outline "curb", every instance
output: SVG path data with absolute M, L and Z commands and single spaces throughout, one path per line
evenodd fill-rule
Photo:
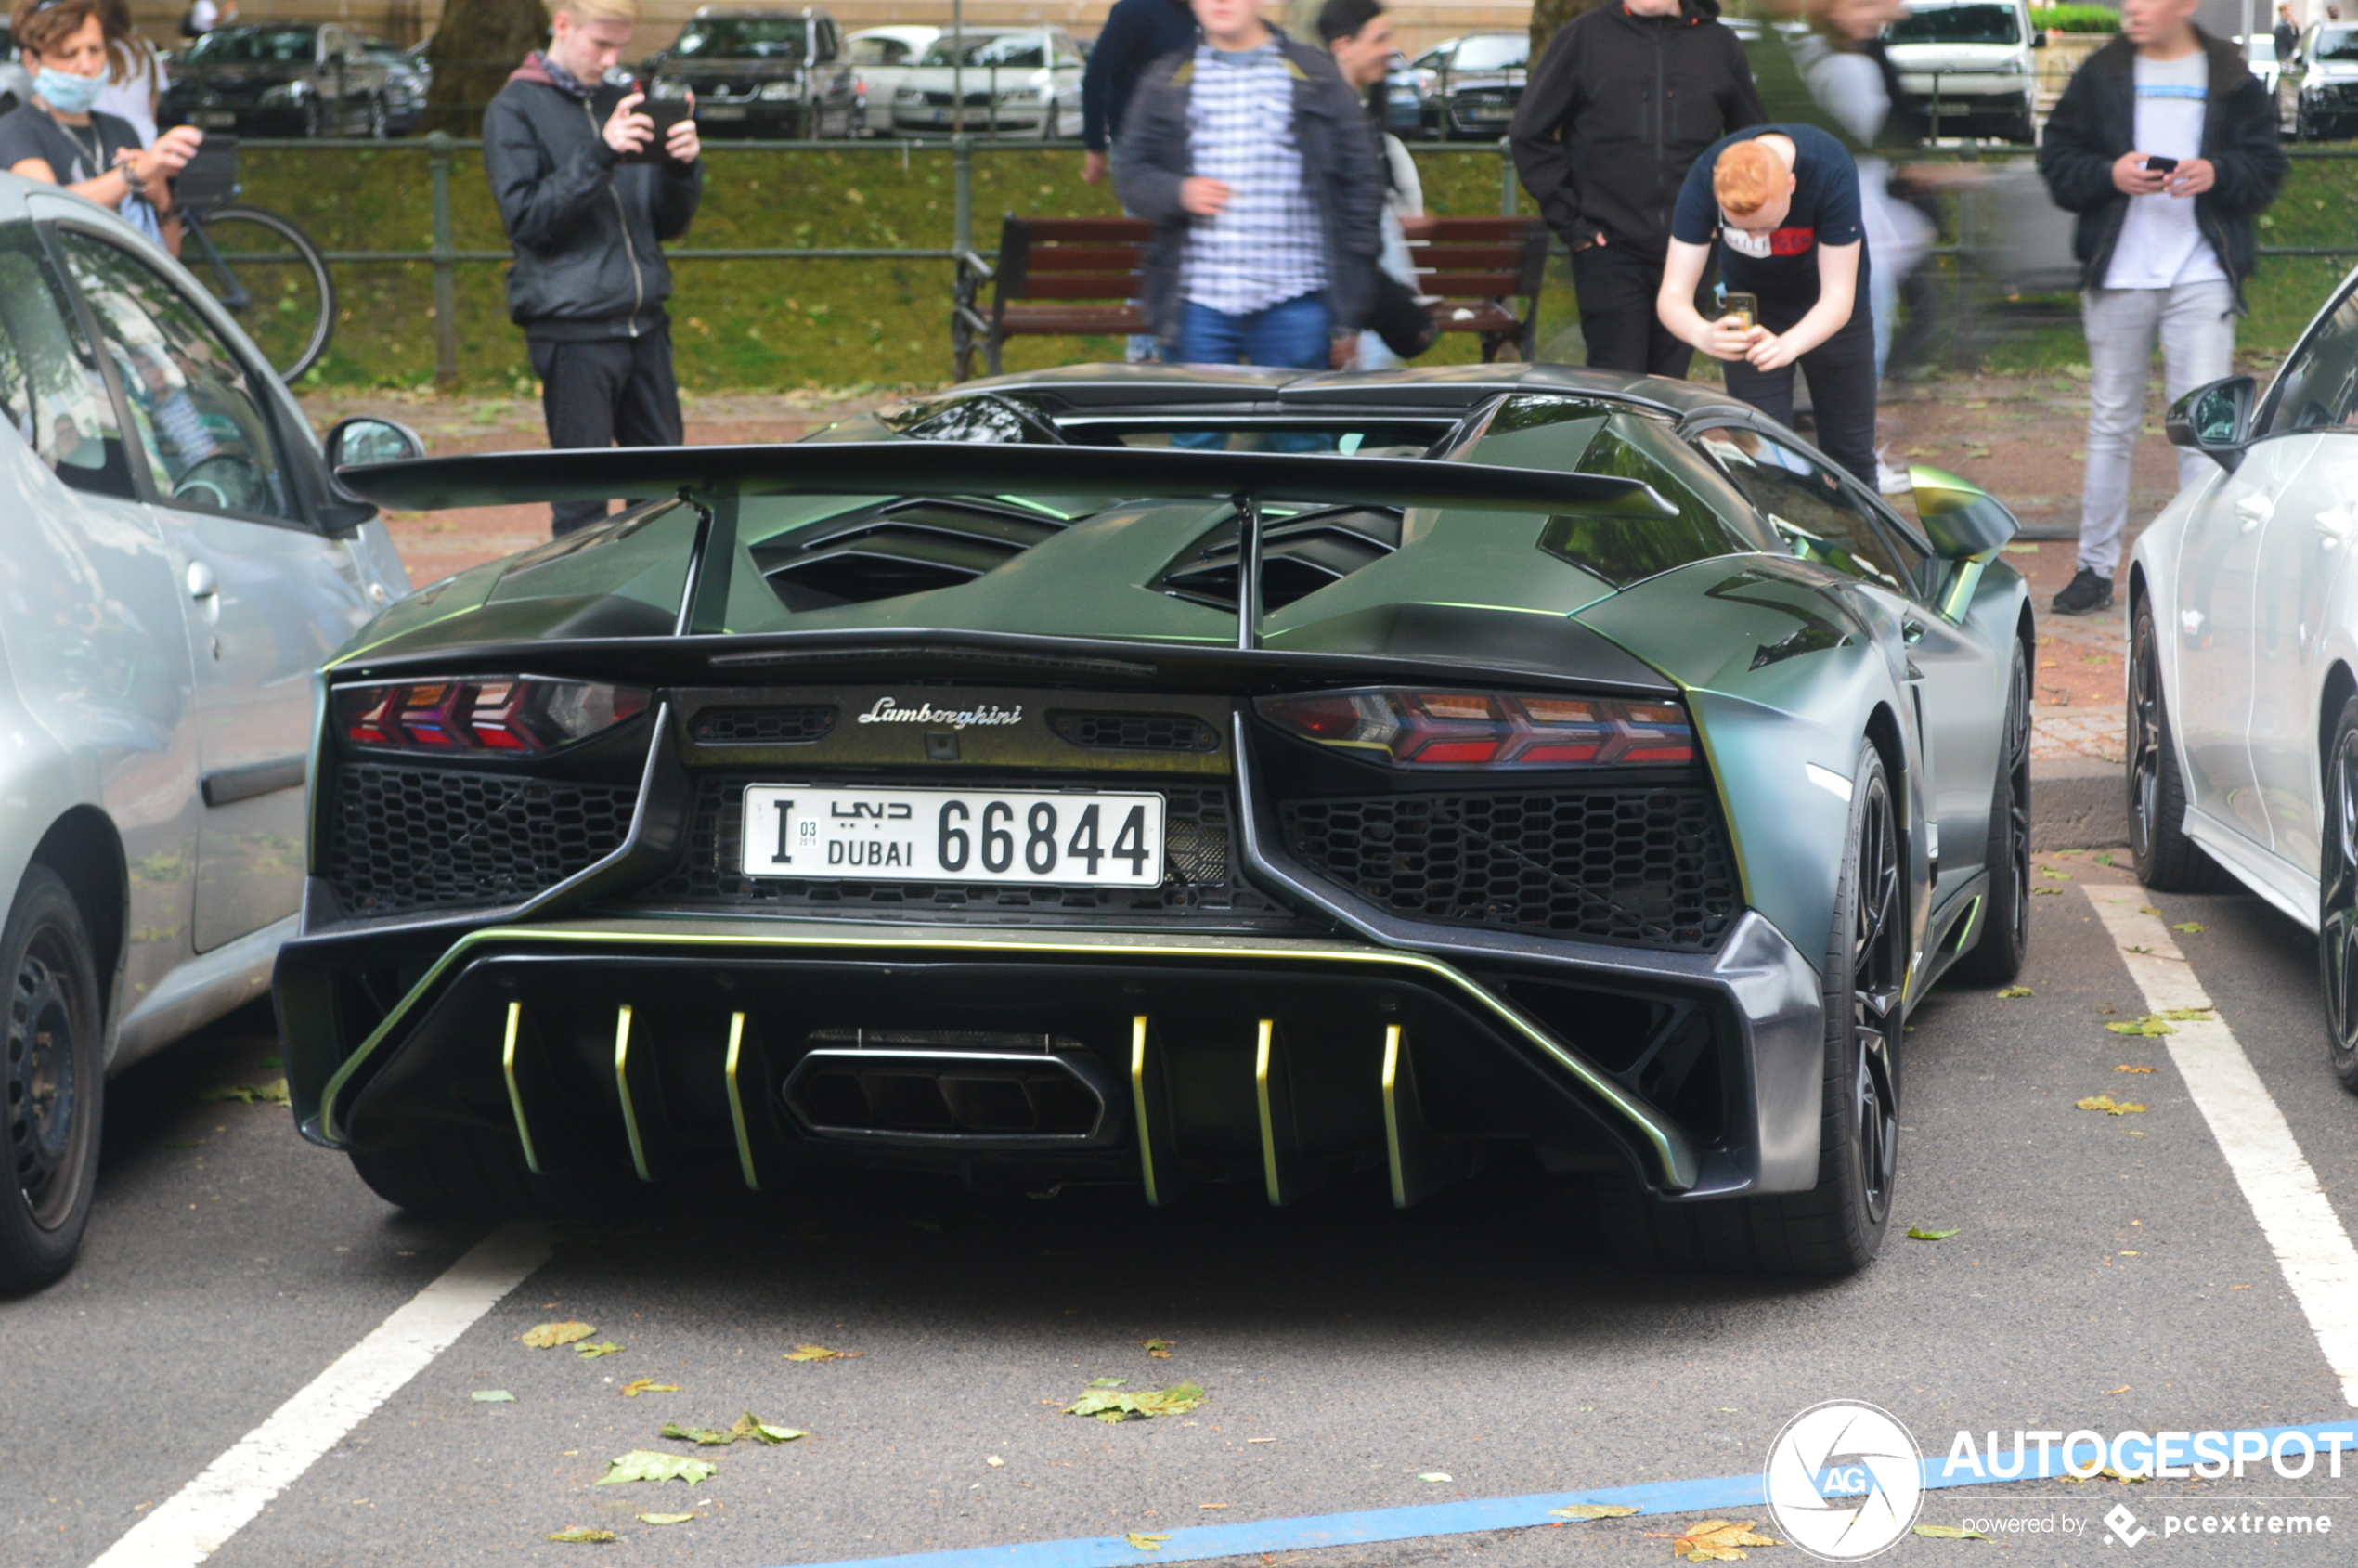
M 2032 844 L 2033 851 L 2112 848 L 2128 843 L 2127 800 L 2122 765 L 2078 756 L 2031 760 Z

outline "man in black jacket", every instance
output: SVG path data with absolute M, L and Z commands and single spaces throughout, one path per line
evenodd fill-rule
M 2079 554 L 2075 577 L 2052 602 L 2058 614 L 2086 614 L 2110 607 L 2129 505 L 2132 457 L 2144 418 L 2149 362 L 2158 337 L 2169 399 L 2232 372 L 2235 316 L 2243 312 L 2242 285 L 2256 264 L 2255 219 L 2275 196 L 2286 170 L 2274 104 L 2234 45 L 2193 26 L 2198 0 L 2123 0 L 2121 33 L 2077 70 L 2048 123 L 2037 161 L 2054 201 L 2077 215 L 2074 252 L 2083 266 L 2083 321 L 2092 371 Z M 2208 473 L 2208 459 L 2182 449 L 2178 460 L 2182 486 Z
M 659 242 L 685 233 L 698 204 L 703 178 L 693 118 L 677 121 L 654 159 L 654 121 L 641 110 L 645 96 L 606 83 L 636 24 L 636 0 L 564 0 L 552 18 L 551 46 L 527 58 L 488 106 L 484 121 L 486 169 L 516 258 L 506 279 L 511 318 L 524 328 L 534 369 L 543 385 L 544 415 L 552 448 L 680 445 L 683 435 L 665 304 L 672 287 Z M 561 535 L 605 516 L 607 502 L 562 502 L 552 507 L 552 532 Z
M 1083 181 L 1094 184 L 1103 181 L 1108 173 L 1108 149 L 1119 137 L 1126 109 L 1138 81 L 1154 62 L 1167 56 L 1194 48 L 1198 27 L 1186 0 L 1116 0 L 1090 50 L 1082 84 L 1084 150 Z
M 1570 250 L 1589 367 L 1683 378 L 1693 351 L 1661 326 L 1653 307 L 1665 266 L 1670 212 L 1696 159 L 1726 134 L 1768 122 L 1740 41 L 1717 19 L 1718 0 L 1625 0 L 1590 10 L 1558 30 L 1530 78 L 1509 130 L 1518 170 L 1546 220 Z

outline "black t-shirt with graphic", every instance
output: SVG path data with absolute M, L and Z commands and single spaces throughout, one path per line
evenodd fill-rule
M 1683 242 L 1708 246 L 1717 236 L 1722 281 L 1729 291 L 1756 293 L 1766 314 L 1797 317 L 1816 305 L 1820 293 L 1818 246 L 1862 245 L 1854 299 L 1863 307 L 1868 297 L 1869 259 L 1864 247 L 1859 180 L 1855 162 L 1841 143 L 1827 132 L 1807 124 L 1774 123 L 1751 127 L 1725 137 L 1702 155 L 1688 175 L 1674 210 L 1671 236 Z M 1787 136 L 1795 147 L 1794 187 L 1784 223 L 1768 234 L 1755 238 L 1723 227 L 1711 179 L 1719 154 L 1730 145 L 1772 134 Z
M 110 114 L 93 110 L 89 126 L 63 125 L 39 106 L 28 103 L 0 116 L 0 170 L 8 170 L 26 159 L 45 160 L 59 185 L 81 184 L 113 167 L 119 149 L 140 149 L 144 145 L 131 123 Z

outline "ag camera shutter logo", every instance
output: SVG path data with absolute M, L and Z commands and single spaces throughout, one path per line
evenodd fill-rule
M 1787 1424 L 1772 1445 L 1763 1480 L 1770 1515 L 1792 1545 L 1822 1561 L 1855 1562 L 1880 1554 L 1906 1535 L 1920 1514 L 1923 1494 L 1921 1456 L 1911 1432 L 1889 1412 L 1857 1401 L 1830 1401 L 1807 1409 Z

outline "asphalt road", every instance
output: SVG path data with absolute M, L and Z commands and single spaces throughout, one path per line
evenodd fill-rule
M 670 1191 L 596 1229 L 560 1235 L 552 1258 L 361 1422 L 210 1559 L 223 1567 L 615 1561 L 763 1567 L 1756 1472 L 1788 1419 L 1827 1398 L 1872 1400 L 1940 1454 L 1959 1429 L 2222 1430 L 2354 1418 L 2165 1041 L 2106 1032 L 2146 1008 L 2085 888 L 2123 877 L 2086 858 L 2041 859 L 2074 878 L 2038 901 L 2028 998 L 1947 991 L 1921 1009 L 1909 1040 L 1898 1229 L 1871 1270 L 1834 1285 L 1635 1273 L 1593 1255 L 1575 1199 L 1534 1178 L 1496 1171 L 1402 1214 L 1372 1182 L 1271 1212 L 1248 1191 L 1201 1193 L 1161 1213 L 1122 1190 L 1001 1200 L 931 1183 L 837 1182 L 756 1199 L 730 1186 Z M 0 1563 L 86 1565 L 469 1250 L 479 1231 L 405 1220 L 369 1194 L 339 1158 L 302 1144 L 281 1108 L 200 1101 L 204 1087 L 274 1077 L 267 1017 L 241 1016 L 112 1085 L 98 1207 L 83 1263 L 59 1288 L 0 1306 Z M 2346 1231 L 2358 1235 L 2358 1108 L 2324 1065 L 2310 939 L 2249 897 L 2158 897 L 2168 920 L 2204 926 L 2176 939 L 2287 1122 Z M 2296 1510 L 2332 1517 L 2332 1537 L 2144 1537 L 2134 1561 L 2348 1562 L 2358 1530 L 2358 1463 L 2303 1481 L 2033 1484 L 1929 1494 L 1924 1521 L 2029 1520 L 1991 1545 L 1905 1537 L 1890 1559 L 2087 1562 L 2105 1553 L 2104 1512 Z M 1269 1564 L 1665 1562 L 1686 1517 L 1652 1516 L 1272 1554 Z M 725 1427 L 745 1410 L 811 1434 L 784 1446 L 696 1450 L 720 1467 L 706 1483 L 595 1486 L 613 1455 L 656 1447 L 664 1422 Z M 1113 1425 L 1060 1413 L 1095 1378 L 1202 1385 L 1210 1401 L 1191 1413 Z M 520 1343 L 528 1327 L 576 1318 L 624 1349 L 595 1359 Z M 543 1536 L 574 1524 L 615 1530 L 619 1545 L 551 1545 Z M 2073 1108 L 2097 1093 L 2150 1108 L 2118 1118 Z M 804 1341 L 860 1354 L 828 1362 L 784 1361 Z M 1937 1243 L 1902 1239 L 1906 1225 L 1959 1232 Z M 1754 1561 L 1807 1561 L 1783 1547 L 1753 1549 Z M 693 1523 L 645 1525 L 648 1511 L 693 1513 Z M 620 1397 L 640 1378 L 680 1390 Z

